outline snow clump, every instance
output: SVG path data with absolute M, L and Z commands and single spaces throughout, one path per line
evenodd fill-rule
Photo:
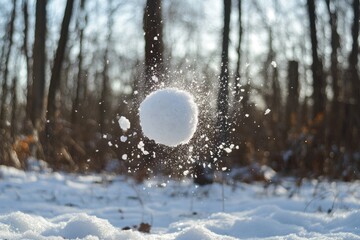
M 130 122 L 126 117 L 122 116 L 121 116 L 118 122 L 119 122 L 120 127 L 123 131 L 127 131 L 130 127 Z
M 189 92 L 173 88 L 165 88 L 153 92 L 147 96 L 141 104 L 139 109 L 140 119 L 140 123 L 144 135 L 158 143 L 168 146 L 174 147 L 180 144 L 185 144 L 189 142 L 196 130 L 198 119 L 198 109 L 193 97 Z

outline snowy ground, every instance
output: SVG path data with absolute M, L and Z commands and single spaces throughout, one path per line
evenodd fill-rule
M 360 239 L 360 182 L 351 183 L 305 182 L 299 190 L 290 180 L 282 182 L 282 186 L 275 187 L 271 185 L 265 189 L 263 184 L 241 184 L 224 187 L 225 202 L 222 198 L 222 186 L 217 184 L 204 187 L 196 187 L 189 181 L 182 182 L 154 180 L 138 185 L 122 177 L 95 175 L 76 175 L 53 173 L 24 172 L 11 168 L 0 166 L 0 239 L 149 239 L 176 239 L 180 240 L 207 239 Z M 133 229 L 142 222 L 151 224 L 151 234 L 143 233 Z M 133 230 L 121 230 L 128 226 Z

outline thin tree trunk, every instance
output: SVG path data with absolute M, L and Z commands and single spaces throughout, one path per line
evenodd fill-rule
M 80 9 L 80 18 L 79 29 L 80 27 L 79 34 L 79 44 L 78 65 L 78 73 L 76 83 L 76 93 L 72 108 L 72 116 L 71 118 L 73 126 L 74 125 L 78 124 L 77 123 L 78 118 L 77 118 L 79 110 L 80 98 L 81 88 L 85 87 L 84 86 L 84 84 L 83 77 L 84 79 L 83 68 L 83 40 L 84 30 L 86 23 L 86 16 L 84 16 L 85 12 L 84 10 L 85 6 L 85 0 L 81 0 Z
M 31 119 L 32 101 L 32 84 L 31 67 L 29 54 L 28 37 L 29 33 L 29 29 L 28 24 L 29 26 L 29 20 L 28 7 L 27 0 L 23 0 L 22 8 L 23 12 L 24 27 L 23 32 L 24 37 L 23 40 L 23 44 L 22 48 L 25 58 L 26 63 L 26 67 L 27 73 L 26 71 L 27 86 L 26 91 L 27 89 L 26 96 L 26 120 L 30 120 Z
M 104 55 L 103 64 L 104 64 L 102 72 L 102 89 L 100 99 L 99 117 L 100 133 L 104 134 L 107 130 L 106 115 L 110 108 L 109 103 L 110 88 L 109 85 L 109 73 L 108 69 L 109 61 L 109 50 L 111 42 L 112 36 L 112 29 L 114 21 L 113 17 L 115 9 L 111 6 L 111 3 L 109 3 L 108 15 L 107 30 L 106 47 Z
M 36 14 L 35 33 L 35 37 L 33 51 L 33 81 L 32 85 L 31 118 L 33 125 L 36 129 L 40 128 L 44 105 L 45 79 L 45 72 L 46 56 L 45 52 L 46 42 L 46 5 L 47 1 L 37 0 L 36 5 Z
M 231 0 L 224 0 L 224 18 L 223 39 L 222 44 L 221 67 L 221 71 L 219 79 L 220 79 L 219 89 L 217 103 L 217 143 L 216 143 L 219 147 L 219 144 L 227 143 L 228 139 L 228 124 L 227 117 L 228 119 L 229 97 L 229 71 L 228 67 L 229 63 L 228 53 L 229 47 L 230 20 L 231 10 Z
M 104 65 L 102 73 L 102 81 L 103 79 L 102 86 L 101 97 L 100 101 L 99 110 L 99 117 L 100 133 L 103 134 L 106 132 L 106 122 L 105 120 L 107 111 L 108 111 L 109 106 L 108 102 L 109 86 L 108 67 L 108 49 L 105 50 L 104 59 Z
M 9 61 L 10 59 L 13 42 L 14 28 L 16 13 L 16 0 L 13 0 L 13 7 L 8 27 L 8 42 L 7 49 L 4 49 L 7 51 L 5 57 L 5 67 L 3 77 L 2 93 L 1 97 L 0 116 L 0 129 L 4 128 L 5 126 L 6 116 L 7 106 L 6 106 L 8 91 L 8 83 L 9 65 Z
M 11 127 L 10 132 L 13 143 L 15 141 L 15 137 L 17 132 L 17 120 L 18 122 L 17 115 L 17 107 L 18 103 L 17 98 L 17 87 L 18 81 L 17 77 L 15 77 L 13 78 L 12 89 L 12 103 L 11 122 Z
M 235 77 L 235 82 L 234 80 L 235 88 L 235 101 L 238 102 L 240 101 L 240 97 L 241 77 L 240 73 L 241 65 L 241 47 L 243 30 L 242 21 L 241 16 L 242 18 L 242 1 L 240 0 L 238 0 L 238 9 L 239 17 L 238 21 L 239 27 L 239 32 L 237 49 L 237 63 Z
M 144 12 L 143 24 L 144 28 L 145 48 L 145 70 L 144 93 L 147 94 L 158 84 L 163 81 L 163 73 L 164 69 L 163 62 L 163 53 L 164 49 L 163 40 L 163 36 L 162 9 L 162 0 L 147 0 Z
M 68 38 L 69 26 L 72 14 L 74 0 L 68 0 L 66 5 L 65 10 L 63 21 L 61 27 L 60 37 L 53 65 L 51 77 L 50 82 L 47 106 L 47 122 L 45 132 L 47 139 L 45 151 L 46 151 L 46 156 L 52 161 L 57 161 L 56 160 L 56 153 L 55 140 L 54 138 L 57 115 L 58 112 L 56 100 L 56 95 L 59 90 L 60 86 L 61 72 Z M 55 167 L 57 163 L 55 162 Z
M 56 118 L 57 108 L 56 99 L 56 95 L 60 87 L 61 71 L 65 54 L 67 41 L 68 39 L 69 26 L 72 14 L 74 0 L 68 0 L 66 6 L 63 20 L 61 28 L 60 37 L 54 61 L 50 82 L 48 97 L 47 115 L 47 119 L 53 124 Z
M 354 106 L 350 105 L 348 107 L 352 110 L 349 110 L 349 114 L 350 122 L 347 126 L 350 137 L 348 138 L 350 142 L 349 143 L 351 151 L 358 149 L 360 137 L 360 129 L 359 131 L 360 125 L 360 77 L 358 73 L 358 68 L 359 46 L 358 40 L 359 38 L 359 22 L 360 16 L 359 11 L 359 0 L 353 0 L 352 6 L 353 10 L 353 19 L 352 32 L 352 49 L 349 56 L 349 70 L 348 70 L 352 88 L 353 92 L 352 97 L 355 102 Z
M 340 107 L 339 100 L 340 95 L 339 80 L 339 72 L 338 55 L 338 51 L 340 47 L 340 37 L 337 30 L 337 15 L 336 10 L 331 10 L 332 2 L 334 1 L 329 0 L 325 0 L 326 2 L 328 12 L 329 16 L 329 22 L 331 29 L 331 71 L 333 97 L 331 105 L 331 109 L 330 114 L 333 114 L 329 118 L 329 122 L 327 132 L 328 137 L 325 139 L 329 139 L 328 143 L 331 144 L 336 143 L 339 147 L 340 141 L 340 128 L 338 127 L 343 120 L 344 113 Z
M 299 63 L 296 61 L 289 61 L 288 66 L 288 88 L 287 97 L 286 112 L 285 116 L 286 118 L 285 123 L 285 127 L 286 131 L 284 132 L 289 132 L 292 128 L 296 127 L 298 123 L 299 99 Z
M 324 78 L 323 67 L 320 59 L 318 53 L 318 42 L 316 34 L 317 33 L 316 26 L 316 12 L 314 0 L 307 0 L 307 4 L 309 17 L 310 28 L 310 32 L 312 51 L 312 60 L 313 60 L 311 68 L 312 68 L 313 80 L 313 102 L 314 100 L 313 109 L 313 118 L 324 116 L 325 112 L 325 107 Z

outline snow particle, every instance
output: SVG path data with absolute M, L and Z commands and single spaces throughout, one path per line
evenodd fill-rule
M 120 128 L 124 131 L 127 131 L 130 127 L 130 122 L 126 117 L 122 116 L 121 116 L 118 122 L 119 122 L 119 124 Z
M 269 108 L 265 110 L 264 115 L 266 115 L 270 113 L 271 111 Z
M 232 149 L 230 148 L 225 148 L 225 150 L 224 148 L 225 152 L 230 153 L 232 152 Z
M 277 68 L 277 63 L 274 61 L 272 61 L 271 64 L 274 68 Z
M 125 136 L 121 136 L 120 139 L 121 142 L 126 142 L 127 141 L 127 137 Z
M 154 83 L 158 82 L 158 77 L 156 77 L 155 75 L 151 77 L 153 82 L 156 82 Z

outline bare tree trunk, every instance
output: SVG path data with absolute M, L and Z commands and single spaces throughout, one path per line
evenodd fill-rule
M 139 98 L 141 98 L 157 88 L 160 84 L 164 82 L 164 63 L 163 58 L 164 54 L 163 33 L 162 6 L 162 0 L 147 0 L 144 10 L 143 19 L 143 26 L 145 45 L 145 61 L 143 81 L 139 81 L 139 86 L 135 86 L 140 90 Z M 163 153 L 164 149 L 163 147 L 146 138 L 144 140 L 147 151 L 151 153 L 156 152 L 157 155 Z M 140 168 L 147 168 L 148 164 L 152 162 L 151 168 L 155 168 L 152 154 L 147 154 L 139 164 Z
M 114 13 L 116 9 L 111 6 L 111 3 L 109 3 L 108 16 L 107 28 L 106 47 L 104 55 L 103 63 L 102 78 L 102 89 L 100 98 L 99 119 L 100 131 L 102 134 L 106 132 L 107 128 L 106 115 L 108 110 L 109 111 L 110 110 L 109 101 L 110 96 L 109 75 L 108 67 L 109 63 L 109 50 L 111 42 L 112 36 L 112 29 L 114 21 Z
M 17 98 L 17 87 L 18 81 L 17 77 L 15 77 L 13 78 L 12 89 L 12 106 L 11 119 L 11 123 L 10 134 L 13 142 L 15 141 L 15 137 L 17 133 L 17 120 L 18 122 L 17 115 L 17 107 L 18 103 Z
M 143 24 L 144 28 L 145 46 L 145 72 L 144 91 L 145 95 L 149 93 L 158 84 L 163 81 L 164 66 L 163 65 L 163 53 L 164 49 L 163 40 L 163 36 L 162 9 L 162 0 L 147 0 L 144 12 Z
M 29 33 L 29 29 L 28 24 L 29 26 L 29 20 L 28 7 L 27 0 L 23 0 L 22 6 L 23 14 L 24 25 L 23 34 L 24 36 L 22 49 L 25 57 L 27 74 L 26 76 L 27 82 L 27 86 L 26 91 L 27 89 L 26 96 L 26 120 L 30 120 L 31 119 L 31 115 L 32 93 L 32 85 L 31 66 L 29 54 L 28 37 Z
M 272 87 L 271 85 L 273 97 L 271 109 L 274 113 L 272 117 L 274 123 L 279 123 L 280 117 L 280 116 L 282 113 L 281 108 L 282 110 L 281 91 L 279 80 L 279 75 L 277 66 L 272 66 Z
M 108 96 L 109 92 L 109 86 L 108 67 L 108 49 L 105 50 L 104 59 L 104 65 L 102 73 L 102 78 L 103 82 L 102 83 L 102 87 L 100 103 L 99 108 L 100 106 L 99 117 L 100 133 L 103 134 L 106 132 L 106 122 L 105 120 L 107 111 L 109 110 Z
M 47 106 L 47 112 L 48 120 L 53 123 L 56 118 L 57 107 L 56 102 L 56 95 L 59 89 L 61 76 L 61 71 L 63 62 L 68 38 L 69 26 L 71 18 L 73 7 L 74 0 L 68 0 L 66 5 L 65 12 L 61 28 L 60 37 L 54 61 L 50 82 Z
M 224 0 L 224 18 L 223 39 L 222 44 L 221 67 L 221 71 L 219 79 L 220 79 L 218 96 L 217 101 L 217 126 L 216 124 L 217 130 L 216 129 L 217 137 L 217 145 L 224 143 L 227 143 L 228 139 L 228 124 L 227 117 L 228 119 L 229 97 L 229 71 L 228 67 L 229 63 L 228 53 L 229 45 L 230 21 L 231 9 L 231 0 Z
M 5 55 L 5 67 L 3 77 L 2 93 L 1 97 L 0 116 L 0 129 L 3 129 L 5 126 L 6 116 L 7 106 L 6 101 L 7 103 L 8 88 L 8 84 L 9 64 L 13 42 L 14 28 L 16 13 L 16 0 L 13 0 L 13 7 L 10 20 L 8 24 L 8 29 L 7 37 L 8 42 L 7 46 L 5 50 L 7 51 Z
M 234 80 L 235 88 L 235 101 L 238 102 L 240 101 L 240 95 L 241 77 L 240 73 L 241 65 L 241 47 L 243 30 L 242 21 L 241 16 L 242 18 L 242 1 L 240 0 L 238 0 L 238 9 L 239 17 L 238 21 L 239 27 L 239 32 L 237 49 L 237 63 L 235 75 L 235 82 Z
M 58 111 L 56 101 L 56 95 L 58 91 L 60 86 L 61 72 L 62 67 L 68 38 L 69 26 L 72 14 L 74 0 L 68 0 L 66 5 L 65 10 L 63 21 L 61 27 L 60 37 L 53 65 L 51 77 L 50 82 L 48 98 L 47 107 L 47 122 L 45 131 L 47 139 L 48 139 L 46 148 L 45 150 L 48 158 L 52 159 L 52 161 L 55 161 L 55 157 L 54 146 L 55 144 L 54 133 Z
M 349 69 L 348 71 L 350 79 L 353 92 L 352 97 L 355 102 L 354 106 L 348 106 L 353 109 L 349 111 L 350 116 L 349 117 L 351 122 L 347 126 L 352 136 L 349 138 L 350 142 L 349 142 L 351 150 L 355 150 L 358 146 L 360 135 L 360 78 L 358 72 L 359 42 L 358 44 L 359 34 L 359 18 L 360 20 L 359 11 L 359 0 L 353 0 L 352 9 L 353 7 L 353 14 L 352 37 L 352 49 L 349 56 Z
M 83 71 L 83 39 L 84 31 L 86 24 L 87 20 L 87 16 L 85 16 L 85 0 L 81 0 L 80 9 L 80 22 L 78 27 L 79 27 L 79 44 L 78 65 L 78 73 L 76 83 L 76 93 L 72 108 L 71 117 L 72 125 L 76 125 L 78 121 L 77 115 L 78 116 L 80 100 L 80 96 L 81 90 L 84 86 L 84 82 L 83 80 L 84 76 Z
M 332 101 L 331 106 L 330 116 L 328 122 L 327 137 L 325 138 L 329 140 L 328 144 L 332 144 L 334 143 L 339 147 L 341 137 L 340 136 L 340 128 L 338 127 L 343 120 L 343 116 L 344 114 L 343 110 L 340 106 L 339 99 L 340 95 L 339 80 L 340 73 L 338 59 L 338 51 L 340 47 L 340 37 L 337 30 L 337 15 L 336 10 L 332 10 L 333 1 L 329 0 L 325 0 L 326 2 L 328 12 L 329 16 L 329 22 L 331 29 L 331 68 L 330 72 L 331 72 L 332 83 L 333 97 Z
M 309 17 L 310 28 L 310 32 L 312 51 L 312 60 L 313 60 L 311 68 L 312 68 L 313 80 L 313 102 L 314 100 L 313 109 L 313 118 L 324 116 L 325 112 L 325 86 L 323 68 L 321 61 L 318 54 L 318 42 L 316 34 L 317 33 L 316 26 L 316 12 L 314 0 L 307 0 L 307 4 Z
M 33 51 L 33 81 L 32 85 L 31 118 L 33 125 L 36 129 L 40 128 L 44 105 L 45 79 L 45 72 L 46 56 L 45 52 L 46 42 L 46 21 L 47 23 L 46 14 L 46 5 L 47 1 L 37 0 L 36 5 L 36 14 L 35 33 L 35 37 Z
M 286 131 L 284 132 L 288 132 L 293 128 L 297 127 L 299 119 L 298 120 L 299 104 L 299 63 L 296 61 L 289 61 L 288 66 L 288 86 L 287 99 L 285 119 L 285 127 Z

